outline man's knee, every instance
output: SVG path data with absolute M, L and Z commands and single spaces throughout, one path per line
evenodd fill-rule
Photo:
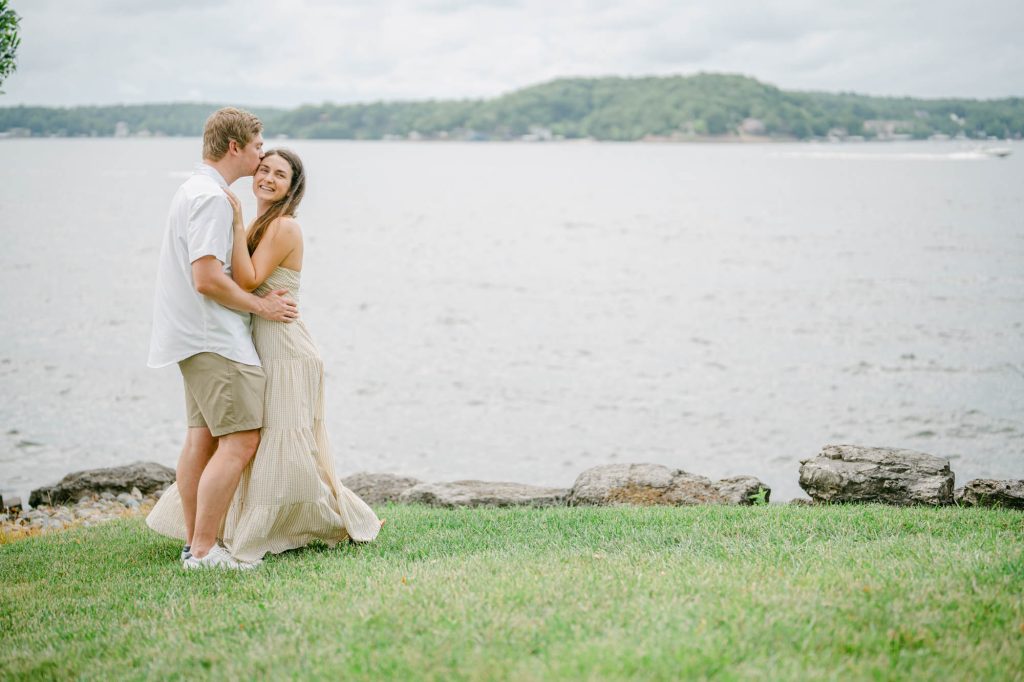
M 204 427 L 190 427 L 186 439 L 186 446 L 189 451 L 196 455 L 204 455 L 208 458 L 212 456 L 217 447 L 217 439 L 213 437 L 208 428 Z
M 231 457 L 237 460 L 244 465 L 248 463 L 255 454 L 258 448 L 260 440 L 260 432 L 258 429 L 228 434 L 221 437 L 220 448 L 224 449 Z

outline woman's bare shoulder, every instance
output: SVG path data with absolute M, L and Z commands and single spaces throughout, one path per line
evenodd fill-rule
M 277 218 L 270 224 L 269 229 L 273 231 L 277 237 L 283 237 L 286 239 L 297 239 L 301 240 L 301 229 L 299 223 L 294 217 L 288 216 L 282 216 Z

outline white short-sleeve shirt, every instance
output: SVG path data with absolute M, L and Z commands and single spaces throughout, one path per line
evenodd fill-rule
M 223 264 L 224 271 L 230 277 L 233 239 L 231 206 L 223 190 L 227 185 L 222 176 L 211 166 L 200 162 L 172 199 L 159 260 L 148 367 L 161 367 L 178 362 L 198 353 L 211 352 L 243 364 L 261 365 L 252 341 L 250 314 L 229 309 L 196 291 L 192 274 L 192 263 L 202 257 L 212 255 Z

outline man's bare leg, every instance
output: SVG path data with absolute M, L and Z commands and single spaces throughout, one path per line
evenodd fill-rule
M 199 481 L 217 446 L 217 441 L 206 427 L 193 427 L 188 429 L 185 441 L 177 467 L 176 479 L 178 491 L 181 499 L 186 525 L 186 544 L 190 546 L 194 532 L 196 513 L 196 503 Z
M 190 550 L 193 557 L 204 558 L 216 541 L 216 535 L 226 514 L 244 469 L 256 452 L 259 442 L 259 429 L 229 434 L 220 437 L 214 455 L 204 470 L 198 484 L 195 524 Z

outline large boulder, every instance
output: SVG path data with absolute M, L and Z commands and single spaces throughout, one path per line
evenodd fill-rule
M 493 482 L 473 480 L 460 480 L 460 481 L 437 483 L 422 483 L 412 487 L 401 494 L 400 501 L 404 503 L 416 503 L 444 507 L 468 507 L 491 506 L 503 507 L 516 506 L 554 506 L 563 505 L 568 491 L 563 488 L 553 488 L 506 482 Z
M 974 479 L 955 491 L 954 495 L 956 503 L 962 506 L 985 506 L 1018 509 L 1024 509 L 1024 480 L 1008 480 Z
M 612 464 L 593 467 L 582 472 L 575 481 L 567 500 L 569 505 L 619 505 L 623 504 L 646 505 L 752 504 L 759 490 L 764 490 L 764 501 L 768 500 L 770 488 L 752 476 L 731 477 L 714 482 L 705 477 L 655 464 L 639 463 L 635 464 Z
M 815 502 L 873 502 L 897 505 L 946 505 L 952 503 L 954 476 L 948 460 L 912 450 L 852 445 L 828 445 L 814 458 L 801 461 L 799 484 Z
M 31 492 L 29 502 L 31 506 L 62 504 L 68 502 L 75 502 L 86 494 L 107 492 L 116 495 L 120 493 L 130 493 L 134 487 L 144 494 L 151 494 L 163 489 L 175 481 L 176 475 L 174 470 L 154 462 L 136 462 L 125 466 L 81 471 L 70 474 L 54 485 L 41 488 Z
M 357 472 L 340 480 L 343 485 L 354 492 L 368 504 L 378 504 L 397 501 L 403 492 L 423 482 L 413 477 L 384 473 Z

